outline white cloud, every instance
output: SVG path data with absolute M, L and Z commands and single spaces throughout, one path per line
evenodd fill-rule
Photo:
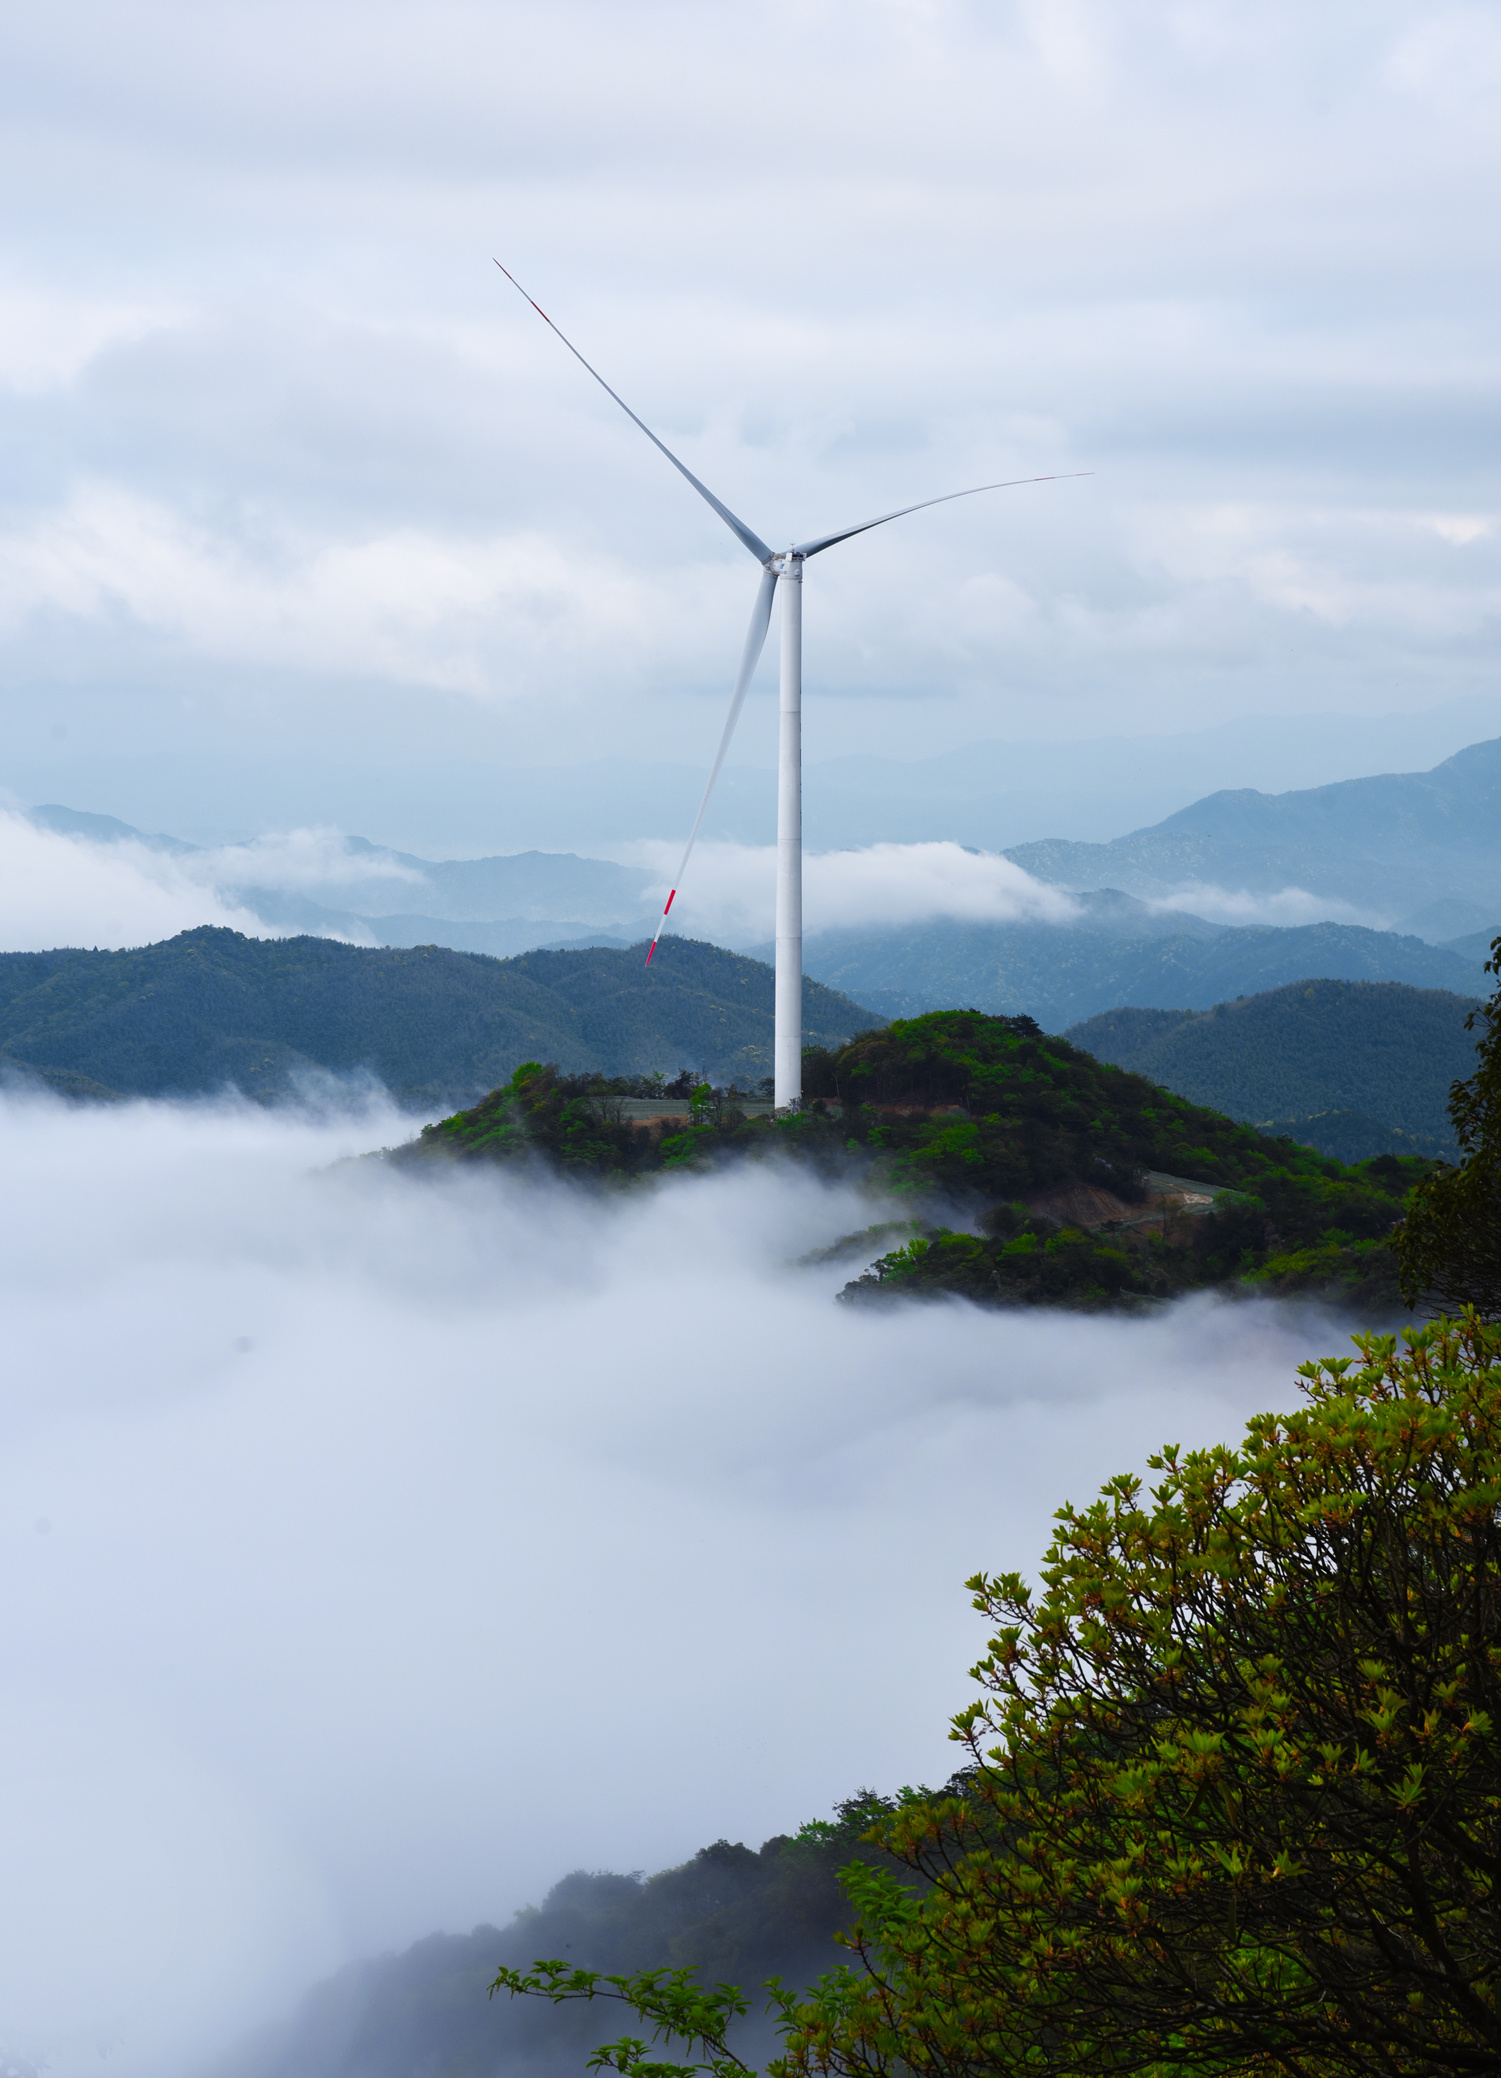
M 489 697 L 526 691 L 543 650 L 557 663 L 569 652 L 595 666 L 605 648 L 642 637 L 648 614 L 643 588 L 601 557 L 568 556 L 558 544 L 528 534 L 478 540 L 399 526 L 359 539 L 330 539 L 274 528 L 253 545 L 105 483 L 95 483 L 0 536 L 0 625 L 17 631 L 37 619 L 120 620 L 199 657 L 225 663 L 275 665 L 323 675 L 359 674 Z M 671 629 L 665 594 L 659 624 Z
M 183 859 L 183 871 L 206 886 L 250 886 L 294 891 L 332 901 L 375 882 L 416 891 L 427 885 L 420 867 L 408 866 L 388 854 L 351 848 L 344 833 L 328 828 L 277 830 L 245 843 L 205 848 Z
M 144 338 L 155 331 L 179 329 L 192 315 L 185 307 L 139 305 L 15 283 L 0 286 L 0 386 L 30 397 L 68 387 L 101 354 Z
M 1210 921 L 1234 925 L 1300 926 L 1322 921 L 1359 925 L 1379 929 L 1391 928 L 1390 918 L 1328 895 L 1316 894 L 1295 886 L 1265 892 L 1242 889 L 1229 889 L 1212 883 L 1188 883 L 1167 896 L 1148 899 L 1145 906 L 1156 912 L 1186 912 Z
M 21 815 L 0 809 L 0 951 L 32 951 L 72 945 L 105 948 L 142 945 L 206 924 L 225 926 L 253 935 L 277 935 L 242 908 L 227 901 L 176 858 L 132 842 L 104 845 L 38 828 Z
M 1201 604 L 1229 620 L 1265 608 L 1300 617 L 1311 627 L 1357 632 L 1364 641 L 1385 634 L 1417 645 L 1474 635 L 1501 611 L 1501 566 L 1492 560 L 1472 572 L 1413 537 L 1431 534 L 1454 546 L 1483 540 L 1491 529 L 1486 519 L 1436 517 L 1349 505 L 1336 509 L 1239 503 L 1206 508 L 1187 506 L 1138 509 L 1132 518 L 1141 559 L 1171 573 L 1181 591 L 1180 611 L 1193 613 L 1197 593 Z
M 1419 522 L 1453 546 L 1466 546 L 1489 535 L 1495 523 L 1491 516 L 1476 514 L 1441 514 L 1429 516 Z
M 850 927 L 909 924 L 939 918 L 1000 922 L 1023 921 L 1069 922 L 1078 912 L 1070 895 L 1034 878 L 1009 860 L 947 841 L 906 844 L 883 843 L 852 850 L 806 854 L 804 864 L 804 932 Z M 698 845 L 671 915 L 675 928 L 683 934 L 738 945 L 766 940 L 774 930 L 776 848 L 716 843 Z M 654 898 L 664 901 L 682 849 L 665 842 L 644 842 L 623 848 L 622 855 L 663 875 Z
M 981 1639 L 961 1583 L 977 1566 L 1035 1568 L 1053 1511 L 1173 1436 L 1191 1445 L 1228 1436 L 1248 1411 L 1292 1402 L 1295 1362 L 1341 1346 L 1338 1330 L 1268 1306 L 1196 1303 L 1141 1321 L 980 1314 L 960 1305 L 855 1316 L 832 1303 L 841 1272 L 790 1272 L 788 1259 L 879 1214 L 855 1193 L 762 1171 L 603 1201 L 471 1174 L 413 1181 L 331 1161 L 402 1131 L 389 1112 L 321 1120 L 238 1107 L 121 1105 L 104 1113 L 0 1097 L 0 1297 L 8 1375 L 0 1422 L 0 1657 L 8 1676 L 0 1779 L 0 2022 L 9 2048 L 47 2058 L 50 2078 L 96 2073 L 101 2038 L 118 2078 L 175 2078 L 340 1959 L 507 1914 L 572 1866 L 658 1867 L 723 1834 L 758 1843 L 863 1784 L 941 1778 L 952 1762 L 945 1731 Z

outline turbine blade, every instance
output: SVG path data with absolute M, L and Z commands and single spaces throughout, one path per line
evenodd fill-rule
M 497 259 L 495 264 L 606 392 L 709 504 L 748 550 L 763 564 L 771 559 L 773 552 L 756 534 L 714 495 L 630 408 L 573 345 Z
M 749 686 L 765 642 L 777 580 L 775 572 L 765 569 L 758 589 L 728 712 L 719 745 L 681 861 L 675 884 L 671 889 L 645 964 L 650 963 L 696 842 L 709 800 L 721 769 Z
M 1094 474 L 1088 471 L 1009 480 L 950 493 L 881 515 L 859 525 L 797 545 L 791 553 L 809 557 L 858 534 L 913 512 L 941 503 L 995 489 L 1049 481 L 1068 480 Z

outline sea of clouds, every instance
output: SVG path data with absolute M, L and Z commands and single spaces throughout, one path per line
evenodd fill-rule
M 409 1131 L 376 1099 L 356 1108 L 127 1105 L 96 1109 L 0 1094 L 0 1310 L 9 1362 L 0 1415 L 0 1532 L 9 1591 L 1 1607 L 0 2044 L 66 2078 L 107 2065 L 120 2078 L 187 2074 L 341 1960 L 510 1914 L 571 1866 L 654 1868 L 722 1835 L 759 1843 L 861 1785 L 943 1779 L 956 1757 L 944 1734 L 983 1639 L 961 1583 L 976 1567 L 1037 1566 L 1052 1510 L 1172 1437 L 1194 1443 L 1232 1434 L 1249 1410 L 1291 1401 L 1297 1360 L 1342 1346 L 1339 1324 L 1287 1308 L 1197 1300 L 1138 1321 L 982 1313 L 957 1302 L 873 1314 L 834 1301 L 853 1264 L 798 1269 L 794 1259 L 886 1210 L 846 1189 L 767 1167 L 609 1200 L 497 1174 L 410 1175 L 347 1158 Z

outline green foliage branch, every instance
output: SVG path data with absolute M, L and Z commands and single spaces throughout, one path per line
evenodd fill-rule
M 491 1998 L 502 1989 L 512 1995 L 540 1995 L 557 2004 L 606 1998 L 624 2003 L 652 2028 L 651 2043 L 681 2043 L 694 2060 L 683 2062 L 651 2057 L 648 2040 L 630 2035 L 599 2047 L 586 2061 L 587 2070 L 620 2072 L 627 2078 L 693 2078 L 706 2071 L 710 2078 L 735 2078 L 751 2069 L 727 2044 L 729 2029 L 749 2011 L 749 2001 L 738 1987 L 724 1983 L 703 1988 L 690 1967 L 656 1967 L 630 1973 L 610 1974 L 572 1966 L 560 1960 L 538 1960 L 528 1972 L 502 1966 L 489 1988 Z M 785 2023 L 790 2021 L 794 1997 L 775 1979 L 766 1987 Z
M 1430 1295 L 1451 1306 L 1471 1305 L 1488 1318 L 1501 1315 L 1501 987 L 1466 1020 L 1467 1028 L 1483 1027 L 1476 1049 L 1480 1060 L 1472 1077 L 1452 1083 L 1448 1108 L 1463 1160 L 1458 1166 L 1444 1166 L 1418 1184 L 1396 1239 L 1401 1286 L 1410 1305 Z M 1486 971 L 1501 978 L 1501 939 L 1494 939 Z

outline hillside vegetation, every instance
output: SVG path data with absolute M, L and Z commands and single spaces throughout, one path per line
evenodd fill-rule
M 1349 1108 L 1333 1109 L 1258 1122 L 1259 1129 L 1272 1137 L 1285 1137 L 1345 1162 L 1358 1162 L 1379 1155 L 1416 1155 L 1428 1160 L 1451 1160 L 1455 1152 L 1452 1137 L 1413 1133 L 1386 1124 L 1372 1114 Z
M 530 1062 L 476 1106 L 428 1128 L 395 1159 L 544 1164 L 573 1177 L 613 1181 L 778 1155 L 865 1177 L 873 1190 L 908 1200 L 919 1231 L 849 1288 L 852 1300 L 952 1291 L 987 1304 L 1122 1305 L 1237 1280 L 1276 1289 L 1343 1288 L 1364 1305 L 1395 1306 L 1395 1272 L 1386 1240 L 1410 1187 L 1431 1165 L 1389 1157 L 1352 1167 L 1250 1129 L 1040 1032 L 1033 1020 L 948 1011 L 898 1023 L 804 1058 L 809 1109 L 790 1118 L 752 1118 L 705 1086 L 697 1092 L 690 1121 L 658 1130 L 625 1116 L 620 1086 Z M 1178 1191 L 1171 1178 L 1201 1183 L 1201 1193 Z
M 685 1063 L 723 1078 L 756 1081 L 770 1072 L 774 978 L 769 968 L 714 947 L 680 939 L 667 940 L 648 971 L 642 949 L 531 953 L 505 961 L 426 945 L 409 950 L 360 948 L 317 937 L 261 940 L 207 926 L 137 950 L 0 954 L 0 1060 L 77 1094 L 155 1095 L 208 1092 L 231 1085 L 259 1098 L 281 1095 L 308 1071 L 369 1072 L 407 1102 L 463 1101 L 507 1079 L 521 1060 L 542 1055 L 572 1069 L 600 1066 L 620 1074 L 673 1073 Z M 834 1045 L 873 1022 L 872 1014 L 813 982 L 804 982 L 804 1020 L 810 1038 Z
M 1474 1069 L 1474 1039 L 1464 1025 L 1478 998 L 1406 986 L 1319 979 L 1216 1005 L 1212 1011 L 1116 1009 L 1071 1027 L 1068 1037 L 1100 1058 L 1146 1076 L 1196 1103 L 1211 1106 L 1232 1117 L 1293 1132 L 1317 1114 L 1360 1113 L 1368 1120 L 1367 1132 L 1428 1136 L 1434 1153 L 1454 1151 L 1447 1105 L 1450 1085 Z M 1390 1151 L 1382 1144 L 1361 1152 Z

